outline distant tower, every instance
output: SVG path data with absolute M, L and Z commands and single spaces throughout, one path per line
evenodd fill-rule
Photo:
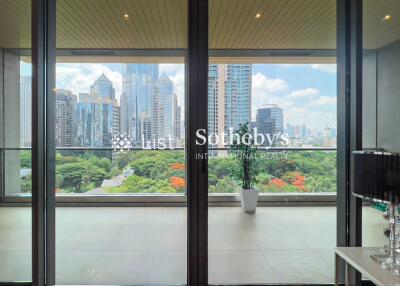
M 252 64 L 210 64 L 208 72 L 208 130 L 209 134 L 214 133 L 222 134 L 222 132 L 227 132 L 230 127 L 236 128 L 241 124 L 251 121 L 251 101 L 252 79 Z
M 119 126 L 119 131 L 121 135 L 128 135 L 129 133 L 129 124 L 130 122 L 128 114 L 129 114 L 128 101 L 127 94 L 124 92 L 123 91 L 120 97 L 120 103 Z
M 20 147 L 31 147 L 31 139 L 32 111 L 31 113 L 32 107 L 32 78 L 29 76 L 21 76 L 20 79 Z
M 110 100 L 114 100 L 115 98 L 115 91 L 112 84 L 111 80 L 110 80 L 103 74 L 91 85 L 90 90 L 90 95 L 93 96 L 98 96 L 104 98 L 109 98 Z
M 112 134 L 118 136 L 120 133 L 120 106 L 118 106 L 117 101 L 114 101 L 113 104 L 113 110 L 112 127 Z
M 77 144 L 81 146 L 100 147 L 106 147 L 111 146 L 113 134 L 119 131 L 119 107 L 115 98 L 115 92 L 111 81 L 103 74 L 90 86 L 90 94 L 80 94 L 78 103 L 76 107 L 75 114 L 77 125 L 77 134 L 76 138 Z
M 121 96 L 121 133 L 128 135 L 135 145 L 140 145 L 144 126 L 148 127 L 148 118 L 151 117 L 153 106 L 153 98 L 155 91 L 155 86 L 158 79 L 159 69 L 158 64 L 127 64 L 123 66 L 123 93 Z M 143 119 L 147 122 L 142 122 Z
M 164 73 L 160 78 L 157 83 L 159 92 L 158 99 L 158 120 L 159 124 L 158 131 L 158 138 L 168 138 L 169 136 L 173 137 L 175 132 L 174 131 L 175 120 L 176 104 L 176 95 L 174 91 L 173 83 Z
M 176 108 L 175 117 L 174 121 L 175 121 L 174 125 L 175 129 L 174 135 L 175 139 L 179 141 L 181 138 L 181 107 L 176 104 Z
M 56 120 L 55 124 L 56 126 L 55 130 L 56 140 L 56 147 L 66 147 L 73 146 L 75 139 L 76 135 L 75 118 L 75 112 L 74 112 L 77 101 L 77 96 L 73 94 L 68 90 L 57 89 L 55 92 L 56 100 L 55 118 Z
M 276 134 L 280 132 L 283 133 L 284 128 L 284 124 L 283 109 L 278 106 L 274 104 L 269 104 L 257 109 L 256 123 L 259 133 L 266 133 L 271 135 Z

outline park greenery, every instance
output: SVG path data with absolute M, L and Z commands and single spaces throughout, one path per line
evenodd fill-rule
M 71 151 L 57 152 L 56 157 L 56 191 L 62 193 L 85 193 L 98 189 L 104 193 L 185 193 L 185 160 L 183 151 L 167 150 L 142 150 L 119 153 L 114 153 L 110 151 L 87 151 L 79 153 Z M 336 192 L 336 152 L 324 151 L 295 151 L 277 152 L 262 150 L 257 150 L 252 167 L 256 175 L 252 180 L 256 188 L 263 193 L 283 193 Z M 235 156 L 231 156 L 230 151 L 223 151 L 217 156 L 210 156 L 208 166 L 209 193 L 235 193 L 239 192 L 243 182 L 242 165 Z M 31 165 L 30 151 L 21 151 L 21 168 L 29 169 Z M 31 176 L 27 175 L 21 178 L 21 191 L 30 193 L 31 185 Z M 123 177 L 122 183 L 118 186 L 110 187 L 101 187 L 103 181 L 113 179 L 117 177 Z

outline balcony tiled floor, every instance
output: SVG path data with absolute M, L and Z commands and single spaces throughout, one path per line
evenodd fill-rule
M 173 207 L 155 208 L 144 207 L 128 208 L 95 208 L 57 208 L 57 255 L 56 260 L 57 284 L 184 284 L 186 279 L 186 209 Z M 325 283 L 333 282 L 333 252 L 336 236 L 336 209 L 332 207 L 259 207 L 255 215 L 245 214 L 239 207 L 218 207 L 209 209 L 209 283 Z M 0 281 L 30 280 L 30 208 L 0 208 Z M 364 234 L 364 246 L 381 246 L 385 241 L 381 234 L 385 223 L 381 217 L 381 213 L 366 206 L 363 212 Z

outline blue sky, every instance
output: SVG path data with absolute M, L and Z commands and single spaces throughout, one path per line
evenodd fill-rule
M 257 108 L 265 104 L 276 104 L 283 108 L 285 124 L 290 123 L 296 125 L 304 124 L 311 129 L 323 129 L 326 125 L 336 128 L 336 65 L 330 64 L 254 64 L 253 68 L 252 81 L 252 117 L 254 121 Z M 89 91 L 91 84 L 103 73 L 112 80 L 118 99 L 122 91 L 122 64 L 80 64 L 57 64 L 57 87 L 71 90 L 76 94 Z M 178 95 L 178 104 L 184 107 L 184 64 L 160 64 L 160 75 L 164 73 L 169 76 L 174 83 L 175 91 Z M 30 65 L 21 63 L 21 74 L 30 76 Z
M 260 72 L 268 75 L 273 78 L 281 78 L 289 83 L 290 87 L 295 90 L 304 88 L 305 87 L 313 87 L 319 89 L 323 94 L 336 97 L 336 70 L 336 65 L 324 65 L 327 70 L 318 69 L 322 66 L 310 65 L 280 65 L 276 64 L 276 65 L 271 64 L 269 65 L 264 64 L 262 65 L 253 65 L 253 74 Z
M 254 119 L 257 108 L 264 104 L 276 104 L 283 108 L 285 124 L 290 123 L 296 125 L 306 124 L 309 129 L 323 129 L 326 125 L 336 128 L 336 65 L 332 64 L 292 64 L 288 65 L 270 64 L 253 65 L 252 113 Z

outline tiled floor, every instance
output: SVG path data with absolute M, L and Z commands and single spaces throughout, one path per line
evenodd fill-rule
M 184 284 L 186 279 L 186 208 L 103 208 L 57 208 L 56 274 L 57 284 Z M 232 207 L 210 208 L 209 219 L 209 283 L 326 283 L 333 282 L 333 252 L 336 236 L 336 209 L 332 207 L 259 207 L 255 215 L 245 214 L 240 208 Z M 0 208 L 0 281 L 19 281 L 30 280 L 30 208 Z M 364 245 L 369 246 L 380 246 L 385 242 L 381 233 L 385 224 L 379 212 L 370 208 L 364 208 L 363 214 L 364 228 Z

